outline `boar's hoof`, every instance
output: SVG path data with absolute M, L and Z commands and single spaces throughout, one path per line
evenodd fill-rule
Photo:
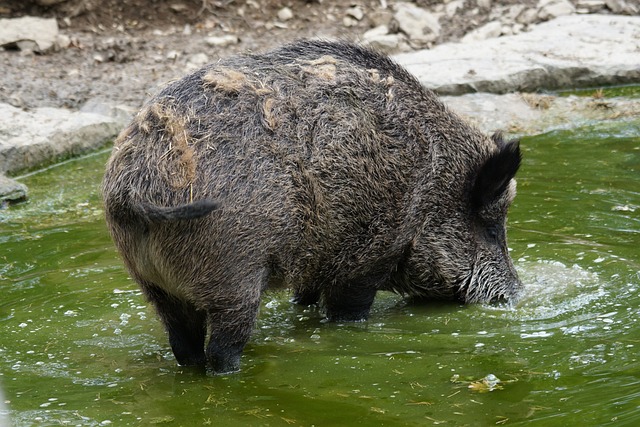
M 370 309 L 370 305 L 365 307 L 360 306 L 358 307 L 327 307 L 326 319 L 330 322 L 362 322 L 367 320 L 369 313 Z
M 340 292 L 334 293 L 325 298 L 326 309 L 327 313 L 327 320 L 334 322 L 357 322 L 367 320 L 371 306 L 373 303 L 376 293 L 375 288 L 371 289 L 365 287 L 355 286 L 350 288 L 348 292 Z
M 207 369 L 207 375 L 212 376 L 225 375 L 237 372 L 240 370 L 240 365 L 241 353 L 236 355 L 223 358 L 219 358 L 211 362 Z
M 207 351 L 207 375 L 223 375 L 233 373 L 240 370 L 240 363 L 241 357 L 245 343 L 228 344 L 224 346 L 216 345 L 216 342 L 210 342 Z
M 291 302 L 299 305 L 306 306 L 317 304 L 320 299 L 320 293 L 313 291 L 305 291 L 297 290 L 294 295 L 291 299 Z

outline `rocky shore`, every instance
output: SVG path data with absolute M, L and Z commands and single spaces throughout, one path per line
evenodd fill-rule
M 138 32 L 117 29 L 99 34 L 59 28 L 60 18 L 0 18 L 0 64 L 9 71 L 0 78 L 0 202 L 23 200 L 28 189 L 17 180 L 6 177 L 62 159 L 96 150 L 111 141 L 145 99 L 163 83 L 216 58 L 248 49 L 261 50 L 298 36 L 347 36 L 389 53 L 430 88 L 441 94 L 450 106 L 488 132 L 503 130 L 517 134 L 538 133 L 584 120 L 604 120 L 640 116 L 640 101 L 632 99 L 607 100 L 605 108 L 596 98 L 558 97 L 540 91 L 568 88 L 640 83 L 640 19 L 637 1 L 549 0 L 517 2 L 493 2 L 485 0 L 457 0 L 440 2 L 408 2 L 376 1 L 340 8 L 329 1 L 324 4 L 321 21 L 333 18 L 332 32 L 295 27 L 313 7 L 279 7 L 250 33 L 202 27 L 174 26 Z M 234 13 L 247 15 L 258 1 L 246 1 Z M 29 22 L 50 30 L 29 34 Z M 475 27 L 459 24 L 460 16 L 475 20 Z M 259 38 L 265 31 L 280 35 L 269 39 Z

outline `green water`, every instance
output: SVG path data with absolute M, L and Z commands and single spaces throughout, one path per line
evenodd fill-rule
M 354 324 L 325 324 L 319 311 L 291 306 L 286 293 L 267 294 L 256 330 L 243 356 L 243 371 L 229 376 L 211 378 L 177 366 L 158 320 L 124 270 L 106 232 L 97 190 L 107 153 L 103 153 L 68 163 L 21 179 L 31 190 L 30 202 L 0 212 L 0 381 L 13 426 L 81 425 L 85 426 L 120 425 L 319 426 L 526 425 L 541 426 L 594 425 L 640 426 L 640 122 L 626 122 L 557 132 L 522 139 L 525 161 L 519 175 L 519 194 L 510 214 L 509 238 L 513 257 L 528 291 L 517 308 L 447 305 L 409 305 L 394 295 L 379 294 L 369 322 Z M 480 381 L 491 373 L 503 381 L 490 391 Z
M 557 92 L 558 95 L 563 96 L 576 95 L 576 96 L 604 98 L 618 97 L 635 98 L 640 98 L 640 85 L 627 85 L 625 86 L 601 87 L 564 90 Z

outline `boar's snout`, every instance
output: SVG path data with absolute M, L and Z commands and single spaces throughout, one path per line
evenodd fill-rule
M 489 301 L 489 303 L 505 303 L 511 305 L 513 305 L 517 303 L 520 297 L 520 290 L 522 287 L 522 282 L 516 277 L 513 281 L 508 283 L 505 290 L 494 295 Z
M 518 276 L 512 261 L 505 248 L 504 253 L 499 257 L 489 262 L 476 259 L 471 276 L 466 279 L 460 287 L 459 298 L 463 301 L 469 303 L 506 303 L 510 305 L 516 304 L 519 299 L 523 286 Z

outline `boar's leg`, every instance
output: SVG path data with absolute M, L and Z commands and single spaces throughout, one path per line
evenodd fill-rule
M 351 283 L 343 286 L 337 286 L 324 294 L 324 300 L 326 307 L 327 314 L 326 315 L 329 321 L 363 321 L 367 319 L 376 294 L 376 289 L 361 283 Z
M 297 289 L 294 294 L 294 296 L 291 301 L 296 304 L 306 306 L 312 305 L 317 303 L 320 299 L 321 295 L 320 291 L 314 289 L 308 290 L 310 289 Z
M 206 312 L 197 310 L 192 304 L 174 297 L 154 286 L 144 286 L 147 296 L 154 305 L 162 321 L 169 336 L 170 345 L 178 363 L 183 366 L 204 366 L 206 362 L 204 348 L 206 333 Z
M 221 301 L 216 301 L 215 306 L 208 310 L 207 320 L 209 329 L 209 340 L 206 350 L 207 365 L 208 373 L 213 374 L 223 374 L 238 371 L 240 367 L 240 361 L 243 350 L 249 339 L 258 314 L 260 299 L 260 284 L 252 287 L 247 287 L 245 292 L 240 292 L 241 287 L 236 288 L 234 298 Z

